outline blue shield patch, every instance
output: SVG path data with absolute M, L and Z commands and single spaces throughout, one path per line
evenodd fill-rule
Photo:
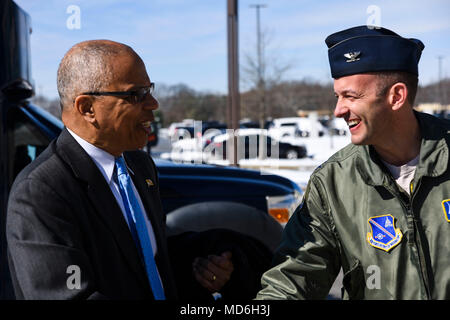
M 448 200 L 444 200 L 442 201 L 442 205 L 445 215 L 445 219 L 446 217 L 447 222 L 450 222 L 450 199 L 446 199 Z
M 393 248 L 400 243 L 403 235 L 400 229 L 395 227 L 394 223 L 395 223 L 393 215 L 388 214 L 386 215 L 382 215 L 369 218 L 368 222 L 371 228 L 371 232 L 367 233 L 367 240 L 371 246 L 389 252 Z

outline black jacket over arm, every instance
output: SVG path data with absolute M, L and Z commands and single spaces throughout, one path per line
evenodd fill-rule
M 102 174 L 89 156 L 73 138 L 67 130 L 63 130 L 59 138 L 52 142 L 44 152 L 20 173 L 13 185 L 8 203 L 7 220 L 8 257 L 15 291 L 17 299 L 152 299 L 153 297 L 145 272 L 126 222 L 116 200 Z M 168 300 L 176 298 L 175 286 L 170 267 L 165 232 L 165 217 L 162 211 L 158 189 L 158 179 L 154 163 L 143 151 L 124 152 L 124 155 L 134 183 L 139 193 L 153 227 L 158 249 L 156 260 Z M 73 289 L 68 283 L 73 272 L 69 267 L 74 265 L 80 268 L 81 289 Z M 148 186 L 145 179 L 151 179 L 155 185 Z

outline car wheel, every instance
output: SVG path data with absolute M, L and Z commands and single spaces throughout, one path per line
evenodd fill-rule
M 216 202 L 207 202 L 192 204 L 175 210 L 167 214 L 167 222 L 168 235 L 176 235 L 188 231 L 204 231 L 217 228 L 228 229 L 250 236 L 263 243 L 267 248 L 273 252 L 280 243 L 283 227 L 269 215 L 255 208 L 239 203 L 218 201 Z
M 173 270 L 174 278 L 181 300 L 211 301 L 211 294 L 200 286 L 192 276 L 192 263 L 196 257 L 205 257 L 211 254 L 219 254 L 225 250 L 231 250 L 234 269 L 230 279 L 220 292 L 222 301 L 248 300 L 255 297 L 260 288 L 261 275 L 270 268 L 274 250 L 279 244 L 281 240 L 282 227 L 269 215 L 255 208 L 238 203 L 228 202 L 208 202 L 192 204 L 175 210 L 167 214 L 167 227 L 169 255 Z
M 295 150 L 291 149 L 287 151 L 286 156 L 287 159 L 298 159 L 299 157 L 298 152 Z

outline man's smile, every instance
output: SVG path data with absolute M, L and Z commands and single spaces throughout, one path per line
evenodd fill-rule
M 357 119 L 353 119 L 348 121 L 347 122 L 348 125 L 350 130 L 354 128 L 360 124 L 361 120 Z

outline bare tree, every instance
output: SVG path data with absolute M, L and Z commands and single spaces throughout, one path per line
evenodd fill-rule
M 163 84 L 159 85 L 155 95 L 160 105 L 160 113 L 163 114 L 164 125 L 168 125 L 173 122 L 181 121 L 182 119 L 189 118 L 197 120 L 211 120 L 224 121 L 226 117 L 226 96 L 227 95 L 201 92 L 196 91 L 183 84 L 169 86 Z
M 250 94 L 247 94 L 242 103 L 243 115 L 259 120 L 261 127 L 264 127 L 265 122 L 269 116 L 272 116 L 272 103 L 269 103 L 270 98 L 267 93 L 274 87 L 282 82 L 285 75 L 292 67 L 292 63 L 281 61 L 281 55 L 275 50 L 271 49 L 272 38 L 267 30 L 260 33 L 259 42 L 256 46 L 257 50 L 249 50 L 253 53 L 244 52 L 244 62 L 241 66 L 243 86 L 249 89 Z

